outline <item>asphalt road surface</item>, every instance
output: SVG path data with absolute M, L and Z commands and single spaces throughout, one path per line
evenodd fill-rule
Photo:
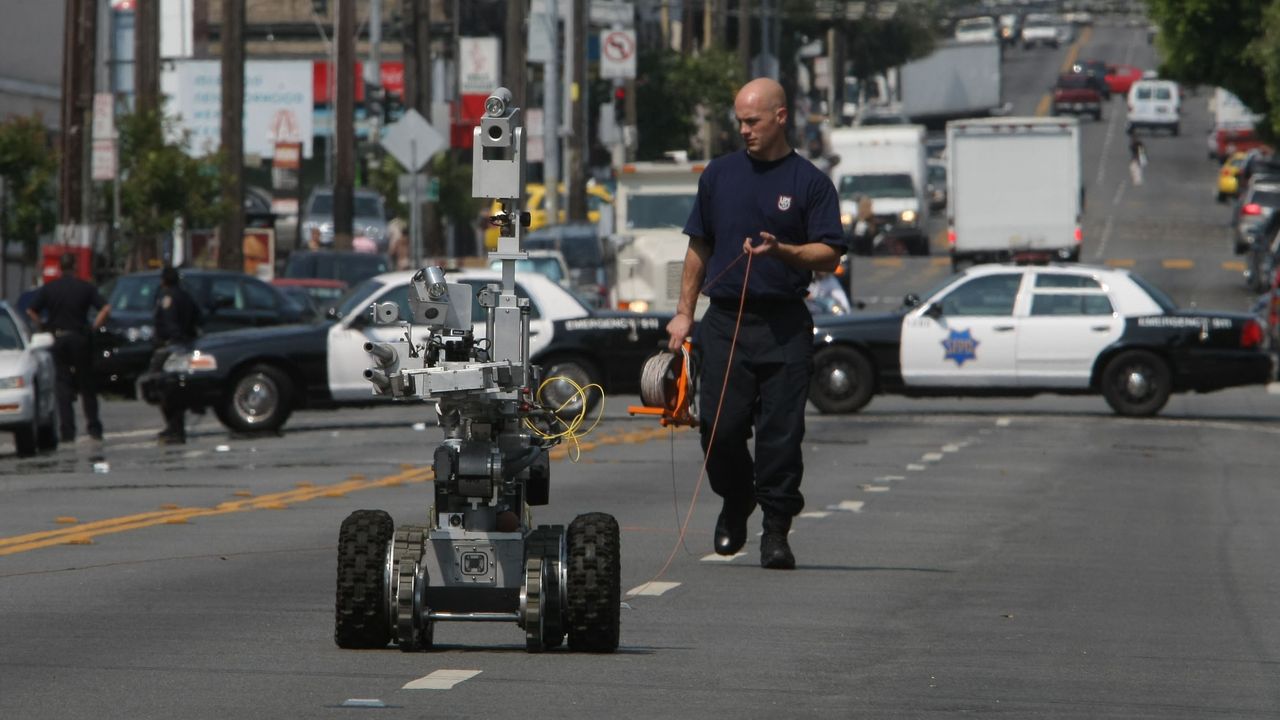
M 625 415 L 629 397 L 609 398 L 607 417 L 571 461 L 562 445 L 554 460 L 551 504 L 535 513 L 537 523 L 566 523 L 583 511 L 612 512 L 622 525 L 622 637 L 617 654 L 525 653 L 523 634 L 514 624 L 439 624 L 434 653 L 339 650 L 332 641 L 337 528 L 357 508 L 386 508 L 400 523 L 424 521 L 431 498 L 426 469 L 439 436 L 424 405 L 296 414 L 280 437 L 232 438 L 209 416 L 194 420 L 187 446 L 156 447 L 159 411 L 133 402 L 105 403 L 106 442 L 81 441 L 47 456 L 20 460 L 0 444 L 0 718 L 464 718 L 855 717 L 1280 718 L 1280 563 L 1280 484 L 1275 483 L 1280 396 L 1246 387 L 1204 396 L 1175 396 L 1158 419 L 1119 419 L 1095 396 L 1006 400 L 877 398 L 859 415 L 807 417 L 805 508 L 791 535 L 799 566 L 793 572 L 761 570 L 754 536 L 741 556 L 728 561 L 708 557 L 718 501 L 701 480 L 697 437 Z M 1127 187 L 1119 100 L 1085 134 L 1089 197 L 1085 257 L 1127 262 L 1186 304 L 1239 309 L 1249 303 L 1224 237 L 1225 210 L 1211 202 L 1213 167 L 1204 161 L 1204 104 L 1190 97 L 1183 137 L 1151 139 L 1148 184 Z M 933 259 L 904 258 L 900 265 L 861 263 L 858 287 L 885 299 L 932 285 Z M 1140 30 L 1099 26 L 1082 38 L 1081 54 L 1141 64 L 1151 61 Z M 1051 74 L 1071 49 L 1011 53 L 1008 73 L 1029 78 L 1015 102 L 1033 112 Z

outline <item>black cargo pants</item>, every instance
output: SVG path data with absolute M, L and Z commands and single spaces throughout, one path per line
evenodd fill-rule
M 813 322 L 807 307 L 801 299 L 763 299 L 746 301 L 730 368 L 730 352 L 738 305 L 738 300 L 714 300 L 699 324 L 695 338 L 700 358 L 699 414 L 702 448 L 707 455 L 707 473 L 712 489 L 724 499 L 727 505 L 748 513 L 758 502 L 765 514 L 765 525 L 785 529 L 804 506 L 800 486 L 803 473 L 802 445 L 805 429 L 804 416 L 812 368 Z M 747 446 L 755 432 L 754 460 Z M 726 388 L 725 371 L 730 373 Z

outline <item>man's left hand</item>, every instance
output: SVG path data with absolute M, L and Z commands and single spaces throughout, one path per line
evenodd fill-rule
M 760 243 L 754 245 L 752 238 L 748 237 L 744 240 L 743 249 L 745 253 L 756 256 L 771 254 L 775 251 L 779 244 L 777 238 L 770 233 L 762 231 L 759 234 Z

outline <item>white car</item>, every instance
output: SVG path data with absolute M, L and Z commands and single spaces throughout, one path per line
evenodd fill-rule
M 1024 49 L 1033 47 L 1038 44 L 1057 48 L 1060 43 L 1060 38 L 1057 19 L 1053 15 L 1043 14 L 1031 14 L 1026 17 L 1021 32 L 1021 42 Z
M 29 334 L 25 323 L 7 303 L 0 301 L 0 432 L 13 432 L 18 456 L 30 456 L 41 450 L 54 450 L 58 443 L 58 416 L 55 389 L 55 368 L 51 351 L 53 336 L 48 333 Z
M 960 19 L 955 26 L 954 35 L 955 40 L 959 42 L 982 42 L 995 41 L 999 38 L 996 20 L 990 15 Z
M 364 343 L 405 341 L 406 333 L 417 344 L 428 339 L 428 326 L 410 321 L 385 324 L 374 323 L 370 307 L 385 303 L 396 304 L 401 318 L 414 318 L 408 301 L 413 270 L 377 275 L 352 289 L 324 321 L 301 325 L 285 325 L 212 333 L 199 338 L 188 353 L 171 356 L 162 373 L 144 383 L 143 396 L 151 400 L 165 387 L 176 387 L 192 408 L 212 407 L 222 423 L 236 432 L 274 432 L 281 428 L 295 408 L 330 407 L 388 402 L 390 398 L 375 395 L 363 372 L 373 364 Z M 672 314 L 595 311 L 585 306 L 571 291 L 537 273 L 516 273 L 516 294 L 530 299 L 528 350 L 531 363 L 542 367 L 545 378 L 566 377 L 581 386 L 599 384 L 608 394 L 637 391 L 643 363 L 666 344 L 666 326 Z M 446 274 L 450 282 L 468 284 L 477 290 L 501 282 L 501 272 L 466 269 Z M 548 383 L 542 399 L 571 411 L 576 405 L 571 384 Z M 475 347 L 486 347 L 486 313 L 473 296 L 471 318 Z
M 1151 79 L 1142 79 L 1132 84 L 1127 97 L 1127 129 L 1131 131 L 1140 128 L 1169 130 L 1176 137 L 1180 130 L 1180 90 L 1177 83 L 1169 80 Z
M 1262 385 L 1275 378 L 1275 361 L 1258 318 L 1253 315 L 1179 308 L 1161 291 L 1128 270 L 1072 264 L 1027 265 L 993 264 L 975 266 L 950 278 L 923 299 L 910 295 L 903 309 L 893 314 L 816 318 L 814 372 L 809 398 L 821 412 L 855 412 L 878 393 L 914 396 L 1030 396 L 1038 393 L 1101 394 L 1117 415 L 1144 416 L 1156 415 L 1174 392 L 1207 392 L 1243 385 Z

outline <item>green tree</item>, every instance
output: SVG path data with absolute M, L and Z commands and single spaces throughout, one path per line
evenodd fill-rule
M 642 52 L 639 58 L 636 86 L 637 120 L 639 140 L 638 159 L 660 159 L 666 151 L 690 149 L 698 121 L 699 109 L 707 113 L 714 133 L 732 132 L 729 116 L 737 90 L 745 81 L 743 68 L 739 66 L 735 53 L 716 48 L 696 55 L 682 55 L 670 50 L 659 49 Z
M 130 114 L 117 118 L 120 141 L 120 182 L 122 235 L 116 239 L 115 257 L 126 259 L 127 267 L 138 268 L 148 259 L 156 257 L 154 250 L 161 235 L 172 230 L 177 220 L 181 219 L 185 228 L 213 228 L 228 210 L 221 196 L 222 179 L 219 173 L 220 163 L 217 157 L 192 158 L 182 148 L 181 144 L 166 139 L 175 136 L 170 121 L 154 110 Z
M 1244 101 L 1255 111 L 1268 113 L 1268 126 L 1265 133 L 1272 138 L 1280 138 L 1280 2 L 1272 2 L 1263 13 L 1262 33 L 1252 41 L 1246 49 L 1246 57 L 1260 67 L 1266 103 L 1253 104 L 1259 101 Z
M 1186 84 L 1221 86 L 1232 92 L 1254 111 L 1270 115 L 1274 127 L 1277 119 L 1271 109 L 1277 105 L 1270 100 L 1280 79 L 1275 39 L 1280 31 L 1280 21 L 1273 0 L 1148 0 L 1148 13 L 1160 28 L 1157 40 L 1163 59 L 1159 74 Z M 1271 47 L 1265 47 L 1264 11 L 1268 19 Z
M 0 176 L 3 180 L 6 190 L 0 209 L 0 229 L 4 242 L 18 241 L 22 244 L 24 260 L 28 263 L 34 262 L 40 236 L 53 230 L 56 221 L 55 178 L 57 167 L 57 155 L 51 146 L 50 135 L 38 116 L 17 116 L 0 123 Z
M 911 5 L 903 3 L 892 17 L 884 19 L 872 16 L 856 21 L 842 23 L 839 28 L 843 35 L 851 74 L 860 80 L 864 80 L 889 69 L 928 55 L 933 50 L 935 43 L 933 23 L 924 5 Z

